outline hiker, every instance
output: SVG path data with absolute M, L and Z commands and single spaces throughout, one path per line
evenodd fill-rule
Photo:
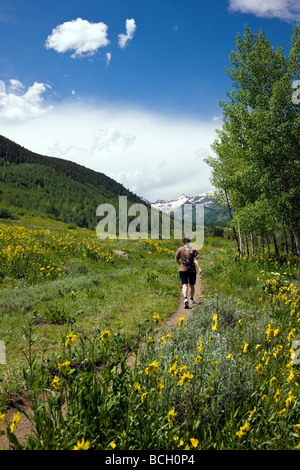
M 183 239 L 183 246 L 179 248 L 176 253 L 175 258 L 176 262 L 180 265 L 180 269 L 179 274 L 182 285 L 182 291 L 184 298 L 184 306 L 187 310 L 189 307 L 188 296 L 188 284 L 190 287 L 190 305 L 195 304 L 194 295 L 196 279 L 196 271 L 195 262 L 199 270 L 198 272 L 200 276 L 202 273 L 202 271 L 199 264 L 198 257 L 199 257 L 198 252 L 189 245 L 190 241 L 189 237 L 185 236 Z

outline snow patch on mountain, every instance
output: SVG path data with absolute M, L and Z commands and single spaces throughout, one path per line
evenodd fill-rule
M 151 207 L 160 211 L 164 213 L 168 214 L 173 211 L 175 211 L 180 207 L 186 204 L 191 204 L 194 206 L 197 204 L 203 204 L 207 208 L 213 208 L 216 204 L 212 198 L 212 197 L 205 193 L 198 196 L 193 196 L 191 197 L 184 194 L 175 199 L 169 200 L 156 200 L 155 202 L 151 203 Z

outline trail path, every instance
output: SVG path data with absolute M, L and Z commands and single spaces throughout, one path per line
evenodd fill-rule
M 192 315 L 195 305 L 189 308 L 190 309 L 186 309 L 185 310 L 183 301 L 184 299 L 182 293 L 180 294 L 178 307 L 177 311 L 167 319 L 164 323 L 168 330 L 170 328 L 174 325 L 178 324 L 179 320 L 179 318 L 183 316 L 186 320 Z M 202 278 L 197 275 L 197 281 L 195 287 L 195 292 L 194 296 L 196 303 L 196 305 L 202 302 L 202 286 L 201 279 Z
M 168 318 L 163 323 L 167 330 L 171 329 L 173 325 L 178 325 L 180 317 L 184 317 L 186 322 L 193 313 L 194 305 L 188 309 L 184 309 L 183 296 L 181 292 L 179 299 L 177 311 Z M 20 412 L 21 418 L 18 427 L 15 427 L 14 434 L 22 445 L 26 440 L 26 436 L 32 432 L 32 426 L 30 421 Z M 194 296 L 197 306 L 202 300 L 202 288 L 201 279 L 198 275 L 195 287 L 195 292 Z M 31 410 L 30 402 L 25 393 L 24 397 L 18 405 L 20 409 L 25 411 L 25 413 L 30 414 Z M 13 405 L 4 412 L 6 420 L 9 422 L 18 411 Z M 0 434 L 0 449 L 9 449 L 9 443 L 6 435 L 2 436 Z M 129 356 L 127 362 L 128 366 L 134 364 L 134 356 Z M 2 429 L 5 426 L 1 426 Z

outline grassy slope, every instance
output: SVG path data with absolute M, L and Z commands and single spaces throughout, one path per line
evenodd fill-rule
M 0 339 L 6 343 L 7 366 L 0 366 L 0 371 L 5 375 L 8 368 L 16 376 L 10 380 L 10 388 L 19 386 L 20 372 L 24 360 L 22 352 L 26 344 L 23 330 L 32 320 L 39 340 L 36 347 L 47 359 L 56 350 L 62 338 L 72 329 L 91 338 L 95 332 L 109 328 L 113 333 L 122 332 L 126 337 L 125 342 L 130 346 L 134 338 L 139 323 L 152 317 L 154 312 L 159 312 L 162 317 L 168 317 L 176 309 L 179 290 L 173 249 L 160 253 L 166 247 L 167 243 L 154 244 L 149 240 L 143 242 L 127 240 L 111 241 L 99 241 L 95 233 L 85 229 L 70 229 L 63 223 L 43 218 L 24 216 L 22 222 L 2 220 L 0 230 L 2 234 L 2 248 L 9 243 L 31 251 L 27 261 L 12 249 L 13 254 L 10 262 L 1 264 L 0 293 Z M 4 269 L 10 269 L 16 261 L 16 273 L 25 272 L 21 279 Z M 47 242 L 47 249 L 37 256 L 38 248 Z M 3 235 L 11 230 L 12 237 L 8 242 Z M 47 269 L 47 266 L 54 266 L 55 270 Z M 115 250 L 122 252 L 116 255 Z

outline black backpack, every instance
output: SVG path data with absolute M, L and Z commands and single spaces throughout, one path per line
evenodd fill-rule
M 190 254 L 189 258 L 184 264 L 188 271 L 191 269 L 194 261 L 195 254 L 195 250 L 192 250 Z

